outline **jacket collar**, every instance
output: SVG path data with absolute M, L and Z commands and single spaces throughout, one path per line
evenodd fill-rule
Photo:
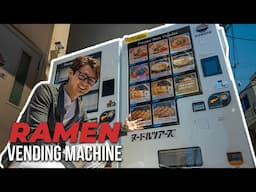
M 64 107 L 64 85 L 66 84 L 61 84 L 59 88 L 58 102 L 56 112 L 57 122 L 63 122 L 64 114 L 65 116 L 66 111 Z M 83 98 L 79 97 L 77 99 L 77 106 L 74 117 L 66 124 L 65 129 L 69 128 L 73 122 L 79 122 L 81 117 L 79 116 L 84 113 L 82 113 L 84 109 L 83 110 L 82 99 Z
M 64 115 L 66 112 L 64 106 L 64 84 L 61 84 L 59 88 L 59 91 L 57 103 L 56 114 L 56 118 L 57 122 L 62 122 L 63 120 Z

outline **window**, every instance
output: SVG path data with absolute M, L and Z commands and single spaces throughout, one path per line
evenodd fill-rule
M 244 112 L 245 112 L 250 108 L 250 104 L 248 98 L 248 97 L 246 94 L 245 96 L 241 98 L 242 107 Z
M 13 104 L 18 106 L 19 105 L 23 90 L 29 68 L 29 67 L 31 60 L 31 56 L 30 56 L 26 53 L 23 50 L 21 57 L 20 64 L 19 64 L 15 78 L 14 85 L 13 85 L 11 93 L 9 98 L 9 102 L 13 103 Z
M 216 74 L 221 74 L 222 72 L 218 57 L 219 56 L 213 56 L 211 57 L 206 58 L 202 59 L 201 58 L 201 62 L 203 71 L 205 77 L 209 76 L 218 75 Z

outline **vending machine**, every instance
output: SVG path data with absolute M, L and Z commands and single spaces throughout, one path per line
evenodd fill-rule
M 175 24 L 165 25 L 139 33 L 123 36 L 121 67 L 120 121 L 123 121 L 128 112 L 133 120 L 140 118 L 144 119 L 145 126 L 143 130 L 129 133 L 120 139 L 123 149 L 122 154 L 123 160 L 119 166 L 123 168 L 131 167 L 152 168 L 194 167 L 221 168 L 232 168 L 236 167 L 251 168 L 255 167 L 255 156 L 237 91 L 229 59 L 227 42 L 223 28 L 216 24 Z
M 50 75 L 50 82 L 56 84 L 64 83 L 67 79 L 67 70 L 75 58 L 88 55 L 98 59 L 101 64 L 100 78 L 98 82 L 89 93 L 82 97 L 86 105 L 89 121 L 114 123 L 119 122 L 124 123 L 127 116 L 131 114 L 131 120 L 142 118 L 144 123 L 144 129 L 130 132 L 119 138 L 119 143 L 122 147 L 122 162 L 112 162 L 112 167 L 119 168 L 174 168 L 178 167 L 187 168 L 195 167 L 204 168 L 252 168 L 256 166 L 256 161 L 252 145 L 233 76 L 228 53 L 229 51 L 224 29 L 216 24 L 168 24 L 159 27 L 118 38 L 95 46 L 86 48 L 53 60 Z

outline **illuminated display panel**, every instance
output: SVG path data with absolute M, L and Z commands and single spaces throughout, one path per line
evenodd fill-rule
M 146 124 L 145 128 L 153 128 L 171 125 L 175 125 L 179 124 L 179 118 L 177 106 L 177 99 L 194 95 L 201 94 L 201 90 L 197 72 L 197 66 L 191 36 L 190 27 L 186 27 L 172 31 L 128 44 L 128 64 L 129 68 L 128 72 L 129 82 L 129 108 L 133 119 L 143 118 Z

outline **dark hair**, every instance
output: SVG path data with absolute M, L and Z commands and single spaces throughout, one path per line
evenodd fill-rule
M 100 68 L 100 64 L 99 60 L 96 59 L 89 56 L 82 56 L 84 57 L 79 57 L 75 59 L 70 67 L 73 71 L 74 73 L 80 69 L 82 67 L 86 65 L 89 65 L 95 73 L 96 75 L 97 80 L 99 78 Z

